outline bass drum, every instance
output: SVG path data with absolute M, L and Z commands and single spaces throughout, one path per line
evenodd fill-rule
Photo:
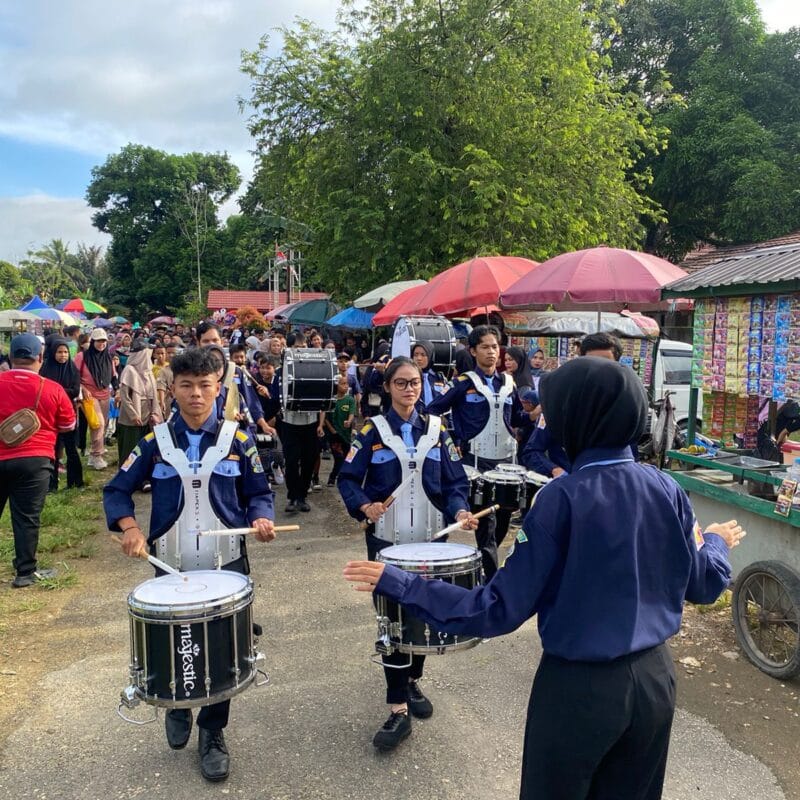
M 428 367 L 449 377 L 453 374 L 457 341 L 453 325 L 448 319 L 440 317 L 400 317 L 396 322 L 392 336 L 391 349 L 392 357 L 404 356 L 410 357 L 414 345 L 419 342 L 427 342 L 433 349 L 433 364 Z
M 284 350 L 281 381 L 282 395 L 282 406 L 285 411 L 307 412 L 330 411 L 336 406 L 336 378 L 338 374 L 335 351 L 327 349 L 295 348 Z

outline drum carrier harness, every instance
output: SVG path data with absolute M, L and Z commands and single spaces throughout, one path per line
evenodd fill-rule
M 184 502 L 180 515 L 172 527 L 155 541 L 156 556 L 179 570 L 218 569 L 241 557 L 241 537 L 237 535 L 220 537 L 216 536 L 199 536 L 199 531 L 226 527 L 218 518 L 211 503 L 209 487 L 210 478 L 218 464 L 229 456 L 239 427 L 237 422 L 227 420 L 220 424 L 213 444 L 207 448 L 199 462 L 190 462 L 185 452 L 178 446 L 171 423 L 163 423 L 153 427 L 158 451 L 163 462 L 174 468 L 181 480 Z
M 406 483 L 405 488 L 375 525 L 375 536 L 395 544 L 404 544 L 431 541 L 433 533 L 441 529 L 444 521 L 441 514 L 430 501 L 425 493 L 422 482 L 422 470 L 425 459 L 432 448 L 439 444 L 441 429 L 441 417 L 429 414 L 426 430 L 417 443 L 413 454 L 409 452 L 401 437 L 393 433 L 386 419 L 382 415 L 371 419 L 383 444 L 395 454 L 401 466 L 401 484 Z
M 509 374 L 502 374 L 503 384 L 497 394 L 474 372 L 470 371 L 465 374 L 471 381 L 476 391 L 486 399 L 489 405 L 489 418 L 486 424 L 479 434 L 470 441 L 470 451 L 477 458 L 482 458 L 498 461 L 513 459 L 516 451 L 516 441 L 506 426 L 504 418 L 504 407 L 507 400 L 512 394 L 514 390 L 513 380 Z

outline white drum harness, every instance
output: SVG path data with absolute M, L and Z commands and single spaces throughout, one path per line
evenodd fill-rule
M 169 423 L 163 423 L 154 427 L 156 443 L 163 462 L 174 468 L 181 479 L 184 503 L 180 516 L 169 530 L 155 541 L 157 557 L 179 570 L 218 569 L 241 557 L 241 536 L 198 536 L 199 531 L 225 527 L 217 517 L 210 500 L 210 478 L 216 466 L 229 456 L 239 425 L 234 421 L 224 421 L 219 428 L 215 442 L 207 448 L 200 461 L 190 461 L 186 454 L 175 442 Z
M 509 374 L 503 374 L 503 384 L 497 394 L 474 372 L 470 371 L 465 374 L 472 382 L 475 390 L 487 400 L 489 407 L 489 418 L 486 424 L 479 434 L 470 441 L 470 451 L 477 458 L 483 458 L 495 461 L 503 461 L 514 457 L 516 449 L 516 443 L 513 435 L 509 432 L 504 419 L 504 407 L 514 390 L 513 380 Z
M 422 482 L 422 470 L 425 459 L 432 448 L 439 444 L 441 431 L 441 417 L 429 414 L 427 428 L 416 444 L 416 448 L 411 453 L 400 436 L 394 434 L 384 416 L 377 416 L 371 420 L 383 444 L 395 454 L 401 466 L 401 482 L 405 487 L 386 512 L 375 524 L 375 534 L 378 538 L 398 544 L 404 544 L 431 541 L 433 533 L 443 528 L 443 516 L 433 505 L 425 493 Z

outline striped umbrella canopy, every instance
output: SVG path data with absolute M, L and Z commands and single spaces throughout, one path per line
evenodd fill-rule
M 76 297 L 64 303 L 62 309 L 65 311 L 77 311 L 92 314 L 103 314 L 108 312 L 105 308 L 91 300 L 84 298 Z
M 44 308 L 40 309 L 34 309 L 31 313 L 44 320 L 58 322 L 65 326 L 72 325 L 79 325 L 80 321 L 67 312 L 58 309 L 50 308 Z

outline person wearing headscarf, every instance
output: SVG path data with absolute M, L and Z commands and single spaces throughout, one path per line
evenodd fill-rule
M 70 357 L 69 344 L 68 339 L 55 335 L 46 338 L 43 363 L 39 372 L 40 376 L 54 381 L 63 387 L 76 410 L 81 391 L 80 375 Z M 66 457 L 66 468 L 67 488 L 78 488 L 84 486 L 82 465 L 77 446 L 76 429 L 58 434 L 54 456 L 55 461 L 50 480 L 50 491 L 57 491 L 58 485 L 59 452 L 63 451 Z
M 515 387 L 512 397 L 511 422 L 517 442 L 517 453 L 520 457 L 522 450 L 520 431 L 524 428 L 526 433 L 523 438 L 526 443 L 530 434 L 530 414 L 523 409 L 520 395 L 524 390 L 533 388 L 533 382 L 527 357 L 523 348 L 516 346 L 511 346 L 505 349 L 504 362 L 505 372 L 513 377 Z
M 423 381 L 420 396 L 417 402 L 417 413 L 424 413 L 426 408 L 435 398 L 444 394 L 448 387 L 444 375 L 434 369 L 434 348 L 428 341 L 420 341 L 415 343 L 411 349 L 411 358 L 419 367 L 422 372 Z
M 679 631 L 684 602 L 711 603 L 726 589 L 731 577 L 729 551 L 745 534 L 734 520 L 700 529 L 687 496 L 672 478 L 653 467 L 635 463 L 629 449 L 643 431 L 648 411 L 646 392 L 635 372 L 606 358 L 580 357 L 543 377 L 540 386 L 543 408 L 553 435 L 574 464 L 573 472 L 545 485 L 538 493 L 504 565 L 485 586 L 471 590 L 373 562 L 349 562 L 344 577 L 401 604 L 411 614 L 452 635 L 498 636 L 512 631 L 536 614 L 543 652 L 533 684 L 527 716 L 520 793 L 521 800 L 546 800 L 612 797 L 616 800 L 656 800 L 661 797 L 675 698 L 674 666 L 666 641 Z
M 247 365 L 252 365 L 255 358 L 255 354 L 259 351 L 259 347 L 261 342 L 254 334 L 245 339 L 245 343 L 247 347 L 246 356 Z
M 88 349 L 75 355 L 74 363 L 80 375 L 83 396 L 92 398 L 95 414 L 99 422 L 99 426 L 90 430 L 90 454 L 87 462 L 90 467 L 100 470 L 108 466 L 104 458 L 104 435 L 108 420 L 110 399 L 116 374 L 108 348 L 108 335 L 103 328 L 96 328 L 91 332 Z
M 532 378 L 532 385 L 538 392 L 538 387 L 540 379 L 547 372 L 544 369 L 545 355 L 542 348 L 537 347 L 530 352 L 528 361 L 530 369 L 530 374 Z
M 117 355 L 119 359 L 121 371 L 127 365 L 127 361 L 131 350 L 131 345 L 132 341 L 130 333 L 123 331 L 116 335 L 114 343 L 109 346 L 109 352 L 113 355 Z
M 127 365 L 121 374 L 117 398 L 119 409 L 116 435 L 118 450 L 119 464 L 123 464 L 140 439 L 150 432 L 151 427 L 163 421 L 157 394 L 156 381 L 152 371 L 152 351 L 145 339 L 138 339 L 128 357 Z

